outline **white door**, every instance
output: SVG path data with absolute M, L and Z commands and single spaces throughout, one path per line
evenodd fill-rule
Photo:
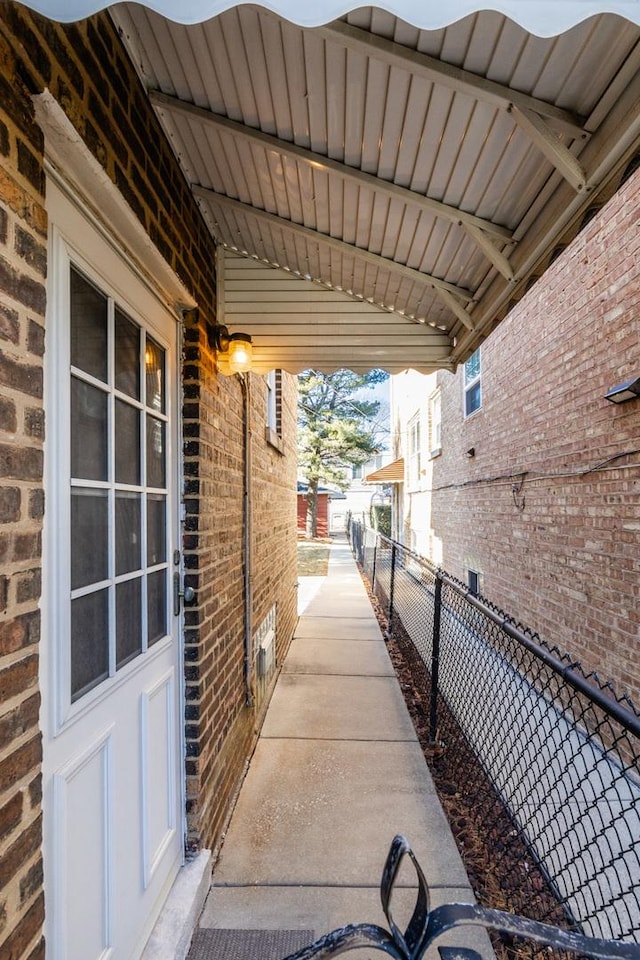
M 181 862 L 183 845 L 180 710 L 181 653 L 173 597 L 173 577 L 179 572 L 177 495 L 177 399 L 176 320 L 103 232 L 50 180 L 46 198 L 51 227 L 46 377 L 47 383 L 46 499 L 42 665 L 46 932 L 48 960 L 132 960 L 138 956 Z

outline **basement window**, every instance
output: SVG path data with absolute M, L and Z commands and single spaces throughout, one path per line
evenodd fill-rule
M 478 595 L 480 591 L 480 573 L 477 571 L 468 568 L 467 575 L 467 581 L 470 592 L 475 595 Z

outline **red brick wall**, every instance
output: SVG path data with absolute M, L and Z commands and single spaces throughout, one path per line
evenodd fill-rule
M 99 15 L 75 25 L 54 24 L 8 1 L 0 5 L 0 402 L 0 898 L 0 956 L 9 960 L 35 960 L 43 955 L 41 932 L 43 912 L 40 817 L 40 759 L 38 665 L 41 534 L 43 513 L 42 448 L 45 428 L 42 395 L 47 225 L 41 134 L 34 122 L 31 96 L 49 88 L 169 263 L 200 304 L 200 317 L 189 317 L 185 329 L 184 406 L 186 526 L 184 545 L 188 580 L 199 591 L 186 619 L 188 828 L 191 847 L 215 846 L 257 731 L 257 714 L 245 705 L 243 673 L 242 538 L 242 406 L 238 381 L 217 376 L 203 325 L 215 317 L 214 244 L 108 15 Z M 283 378 L 283 455 L 264 441 L 265 396 L 263 378 L 251 377 L 254 473 L 254 622 L 275 602 L 278 608 L 278 651 L 281 658 L 290 640 L 295 620 L 295 397 L 291 378 Z
M 41 532 L 44 503 L 42 480 L 44 425 L 42 405 L 47 221 L 44 205 L 40 133 L 23 101 L 21 78 L 4 71 L 0 79 L 0 467 L 0 609 L 0 956 L 12 958 L 44 956 L 41 929 L 44 915 L 41 850 L 41 803 L 38 665 Z M 8 53 L 4 39 L 0 34 L 0 62 L 6 65 Z
M 604 677 L 612 677 L 640 703 L 638 657 L 640 606 L 640 400 L 617 406 L 604 399 L 607 389 L 640 372 L 640 232 L 638 228 L 640 174 L 636 173 L 589 223 L 482 346 L 482 410 L 465 421 L 462 416 L 462 372 L 438 375 L 442 390 L 443 452 L 434 464 L 434 533 L 444 540 L 444 568 L 465 580 L 468 566 L 481 571 L 481 592 Z M 473 459 L 465 453 L 474 447 Z
M 254 627 L 258 626 L 267 614 L 272 604 L 277 602 L 277 657 L 280 664 L 287 650 L 297 622 L 297 540 L 295 524 L 297 455 L 297 381 L 295 377 L 282 373 L 281 380 L 280 430 L 283 443 L 282 453 L 265 440 L 267 390 L 265 380 L 261 377 L 252 378 L 252 394 L 256 400 L 253 423 L 253 499 L 252 508 L 255 534 L 253 544 L 254 575 L 253 579 Z
M 210 378 L 210 357 L 197 346 L 188 346 L 187 357 L 199 356 L 199 361 L 187 364 L 185 431 L 190 438 L 186 445 L 186 497 L 188 534 L 185 544 L 188 573 L 186 582 L 197 590 L 197 602 L 186 614 L 187 738 L 187 802 L 190 846 L 215 845 L 229 812 L 228 799 L 235 788 L 257 732 L 257 714 L 245 705 L 244 662 L 242 492 L 243 488 L 242 405 L 240 385 L 236 378 Z M 296 620 L 295 443 L 296 384 L 294 378 L 283 376 L 283 454 L 266 442 L 266 384 L 262 377 L 251 376 L 252 511 L 253 520 L 252 551 L 253 625 L 258 626 L 273 603 L 277 603 L 277 651 L 280 661 L 289 646 Z M 199 336 L 197 328 L 187 333 L 190 340 Z

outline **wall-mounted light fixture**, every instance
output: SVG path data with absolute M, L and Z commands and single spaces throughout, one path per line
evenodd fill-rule
M 208 325 L 208 331 L 209 345 L 224 356 L 224 363 L 220 368 L 222 373 L 228 372 L 232 374 L 250 372 L 252 363 L 252 339 L 250 335 L 242 332 L 230 334 L 228 328 L 223 325 Z
M 622 403 L 633 399 L 637 399 L 640 395 L 640 376 L 629 380 L 619 385 L 612 388 L 606 393 L 605 398 L 615 403 Z

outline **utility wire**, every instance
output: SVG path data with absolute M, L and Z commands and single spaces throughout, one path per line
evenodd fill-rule
M 623 458 L 640 454 L 640 449 L 637 448 L 615 454 L 588 467 L 571 471 L 553 472 L 540 472 L 529 470 L 515 470 L 511 472 L 488 477 L 472 479 L 463 482 L 446 484 L 431 488 L 431 492 L 438 492 L 450 489 L 458 489 L 480 485 L 501 484 L 512 484 L 515 480 L 521 483 L 548 480 L 579 478 L 608 469 L 623 470 L 640 467 L 640 463 L 629 463 L 614 467 L 610 466 Z

